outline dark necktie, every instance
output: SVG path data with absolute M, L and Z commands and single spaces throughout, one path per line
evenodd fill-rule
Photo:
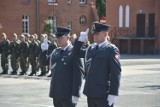
M 63 48 L 60 52 L 60 55 L 62 55 L 64 51 Z
M 96 45 L 96 50 L 98 50 L 99 46 L 100 45 Z

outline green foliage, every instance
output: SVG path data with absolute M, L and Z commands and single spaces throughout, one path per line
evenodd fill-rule
M 106 0 L 96 0 L 96 5 L 99 17 L 104 17 L 102 16 L 106 17 Z
M 47 34 L 55 33 L 54 32 L 53 21 L 48 19 L 44 21 L 43 32 Z

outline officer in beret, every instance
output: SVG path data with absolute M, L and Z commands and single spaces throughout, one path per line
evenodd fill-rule
M 50 68 L 52 72 L 52 76 L 50 89 L 50 93 L 49 96 L 54 99 L 53 100 L 54 107 L 75 107 L 78 101 L 79 97 L 79 93 L 82 81 L 82 77 L 81 73 L 84 69 L 84 64 L 82 59 L 71 56 L 73 47 L 69 39 L 70 31 L 70 29 L 61 27 L 57 27 L 57 34 L 56 32 L 57 41 L 59 48 L 57 48 L 53 51 L 49 57 L 49 60 Z M 41 47 L 44 52 L 48 49 L 47 43 L 46 39 L 45 41 L 41 46 Z M 45 52 L 44 54 L 46 54 Z M 46 58 L 47 60 L 47 57 Z
M 10 47 L 9 49 L 10 45 L 10 41 L 7 39 L 7 35 L 4 33 L 2 33 L 3 37 L 3 39 L 1 43 L 0 42 L 1 46 L 1 65 L 3 70 L 1 74 L 8 74 L 8 68 L 9 70 L 8 62 L 8 58 L 10 51 Z
M 94 37 L 94 41 L 95 43 L 90 45 L 86 50 L 82 50 L 81 48 L 83 44 L 83 43 L 87 38 L 87 34 L 88 36 L 89 29 L 86 30 L 86 32 L 82 32 L 81 31 L 80 36 L 78 39 L 75 43 L 73 51 L 73 55 L 76 56 L 80 57 L 85 58 L 85 62 L 88 67 L 85 85 L 83 93 L 87 96 L 88 107 L 113 107 L 115 100 L 115 99 L 118 95 L 118 90 L 119 90 L 121 74 L 120 55 L 118 48 L 114 45 L 108 41 L 108 30 L 110 26 L 105 24 L 101 24 L 101 23 L 96 22 L 94 23 L 93 24 L 93 30 L 92 30 Z
M 19 67 L 19 48 L 18 50 L 20 42 L 21 41 L 19 41 L 16 33 L 14 33 L 13 36 L 13 40 L 10 45 L 11 59 L 11 66 L 13 71 L 9 74 L 12 75 L 16 75 L 17 73 L 17 71 Z

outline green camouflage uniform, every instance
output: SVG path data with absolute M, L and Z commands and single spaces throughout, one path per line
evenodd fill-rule
M 5 41 L 4 39 L 1 43 L 1 64 L 3 71 L 2 73 L 6 73 L 4 74 L 8 73 L 8 68 L 9 70 L 8 64 L 8 60 L 9 50 L 10 42 L 7 38 Z
M 34 74 L 36 74 L 37 66 L 37 58 L 39 47 L 38 43 L 34 40 L 33 43 L 32 41 L 29 47 L 29 61 L 32 67 L 32 71 L 30 75 L 30 76 Z
M 21 42 L 19 46 L 20 52 L 20 65 L 22 72 L 21 73 L 22 75 L 25 74 L 28 69 L 28 63 L 27 65 L 28 61 L 27 62 L 28 52 L 29 46 L 28 42 L 24 41 L 22 42 Z
M 17 73 L 17 71 L 19 67 L 19 58 L 18 60 L 19 56 L 19 48 L 18 50 L 20 42 L 19 40 L 15 40 L 17 41 L 12 41 L 10 45 L 11 57 L 11 66 L 13 70 L 12 74 L 13 73 Z

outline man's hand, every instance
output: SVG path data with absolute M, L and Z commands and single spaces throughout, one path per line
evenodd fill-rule
M 72 96 L 72 97 L 72 103 L 76 104 L 77 102 L 78 104 L 79 98 L 80 97 Z
M 113 105 L 113 104 L 115 101 L 117 96 L 113 95 L 108 95 L 107 102 L 108 100 L 108 104 L 109 106 Z
M 48 50 L 49 45 L 48 44 L 48 39 L 44 39 L 44 41 L 41 45 L 42 52 L 43 51 Z
M 89 28 L 86 28 L 88 29 L 84 32 L 82 32 L 84 31 L 80 32 L 80 36 L 78 40 L 79 41 L 83 42 L 88 38 Z

